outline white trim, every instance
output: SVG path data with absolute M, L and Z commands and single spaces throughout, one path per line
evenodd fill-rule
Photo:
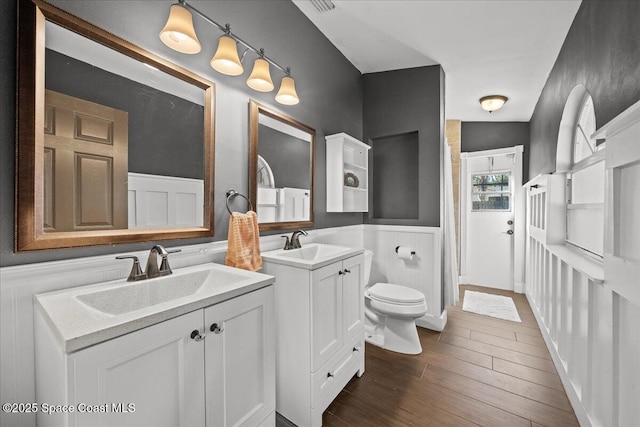
M 632 105 L 613 119 L 596 131 L 592 137 L 596 139 L 607 139 L 629 127 L 639 120 L 640 122 L 640 101 L 638 101 Z
M 425 328 L 440 332 L 442 332 L 446 326 L 448 315 L 447 310 L 443 310 L 440 316 L 434 316 L 428 314 L 416 320 L 416 325 Z
M 466 152 L 461 153 L 461 158 L 487 157 L 491 156 L 506 155 L 510 154 L 523 153 L 524 149 L 523 145 L 516 145 L 516 146 L 504 148 L 485 150 L 482 151 Z
M 430 234 L 439 233 L 441 229 L 440 227 L 418 226 L 389 225 L 375 224 L 363 224 L 365 231 L 370 229 L 380 231 L 393 231 L 404 232 L 421 233 Z

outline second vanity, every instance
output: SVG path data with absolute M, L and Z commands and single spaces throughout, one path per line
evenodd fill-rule
M 322 425 L 322 414 L 353 376 L 364 374 L 364 343 L 363 250 L 324 244 L 309 244 L 300 249 L 263 252 L 263 272 L 276 277 L 275 300 L 277 337 L 276 362 L 276 392 L 277 412 L 297 425 L 317 427 Z
M 136 282 L 116 281 L 35 295 L 36 399 L 54 413 L 47 414 L 40 411 L 37 415 L 38 426 L 132 425 L 177 426 L 275 425 L 275 332 L 273 326 L 273 277 L 215 264 L 204 264 L 175 270 L 172 275 Z

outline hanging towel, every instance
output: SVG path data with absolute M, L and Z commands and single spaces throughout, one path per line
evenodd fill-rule
M 259 239 L 259 231 L 257 215 L 254 211 L 250 211 L 245 214 L 237 212 L 233 212 L 230 218 L 228 236 L 228 248 L 225 263 L 226 265 L 251 271 L 256 271 L 262 267 L 262 259 L 260 254 Z

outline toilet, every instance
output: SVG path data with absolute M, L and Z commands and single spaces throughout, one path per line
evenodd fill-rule
M 426 314 L 427 308 L 424 294 L 418 290 L 397 284 L 385 283 L 379 283 L 369 286 L 369 282 L 372 262 L 373 252 L 365 249 L 364 254 L 365 340 L 370 343 L 395 352 L 407 354 L 420 354 L 422 350 L 416 327 L 415 320 Z

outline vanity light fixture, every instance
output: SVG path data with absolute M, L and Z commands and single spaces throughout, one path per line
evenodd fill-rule
M 271 78 L 269 67 L 269 63 L 264 58 L 264 53 L 263 49 L 260 49 L 260 57 L 255 60 L 253 69 L 247 81 L 247 85 L 256 91 L 265 92 L 270 92 L 275 88 Z
M 180 4 L 173 4 L 170 9 L 170 14 L 166 24 L 160 33 L 160 37 L 161 41 L 171 48 L 179 52 L 187 54 L 195 54 L 201 51 L 201 46 L 194 29 L 192 16 L 188 9 Z
M 284 68 L 264 54 L 264 49 L 256 49 L 231 32 L 229 24 L 222 26 L 183 0 L 179 0 L 171 6 L 169 17 L 165 26 L 160 33 L 160 39 L 169 47 L 181 53 L 194 54 L 200 52 L 201 47 L 193 26 L 192 12 L 219 29 L 225 34 L 219 38 L 218 48 L 210 63 L 211 67 L 221 73 L 232 76 L 241 75 L 244 71 L 242 61 L 249 50 L 259 56 L 254 63 L 253 71 L 247 80 L 247 85 L 256 91 L 269 92 L 273 90 L 274 86 L 270 73 L 270 64 L 282 71 L 285 75 L 282 79 L 280 88 L 276 96 L 276 101 L 286 105 L 294 105 L 300 103 L 289 67 Z M 238 43 L 246 48 L 240 58 L 237 48 Z
M 488 96 L 482 97 L 479 101 L 483 109 L 491 113 L 501 108 L 508 100 L 507 96 L 497 95 L 490 95 Z

